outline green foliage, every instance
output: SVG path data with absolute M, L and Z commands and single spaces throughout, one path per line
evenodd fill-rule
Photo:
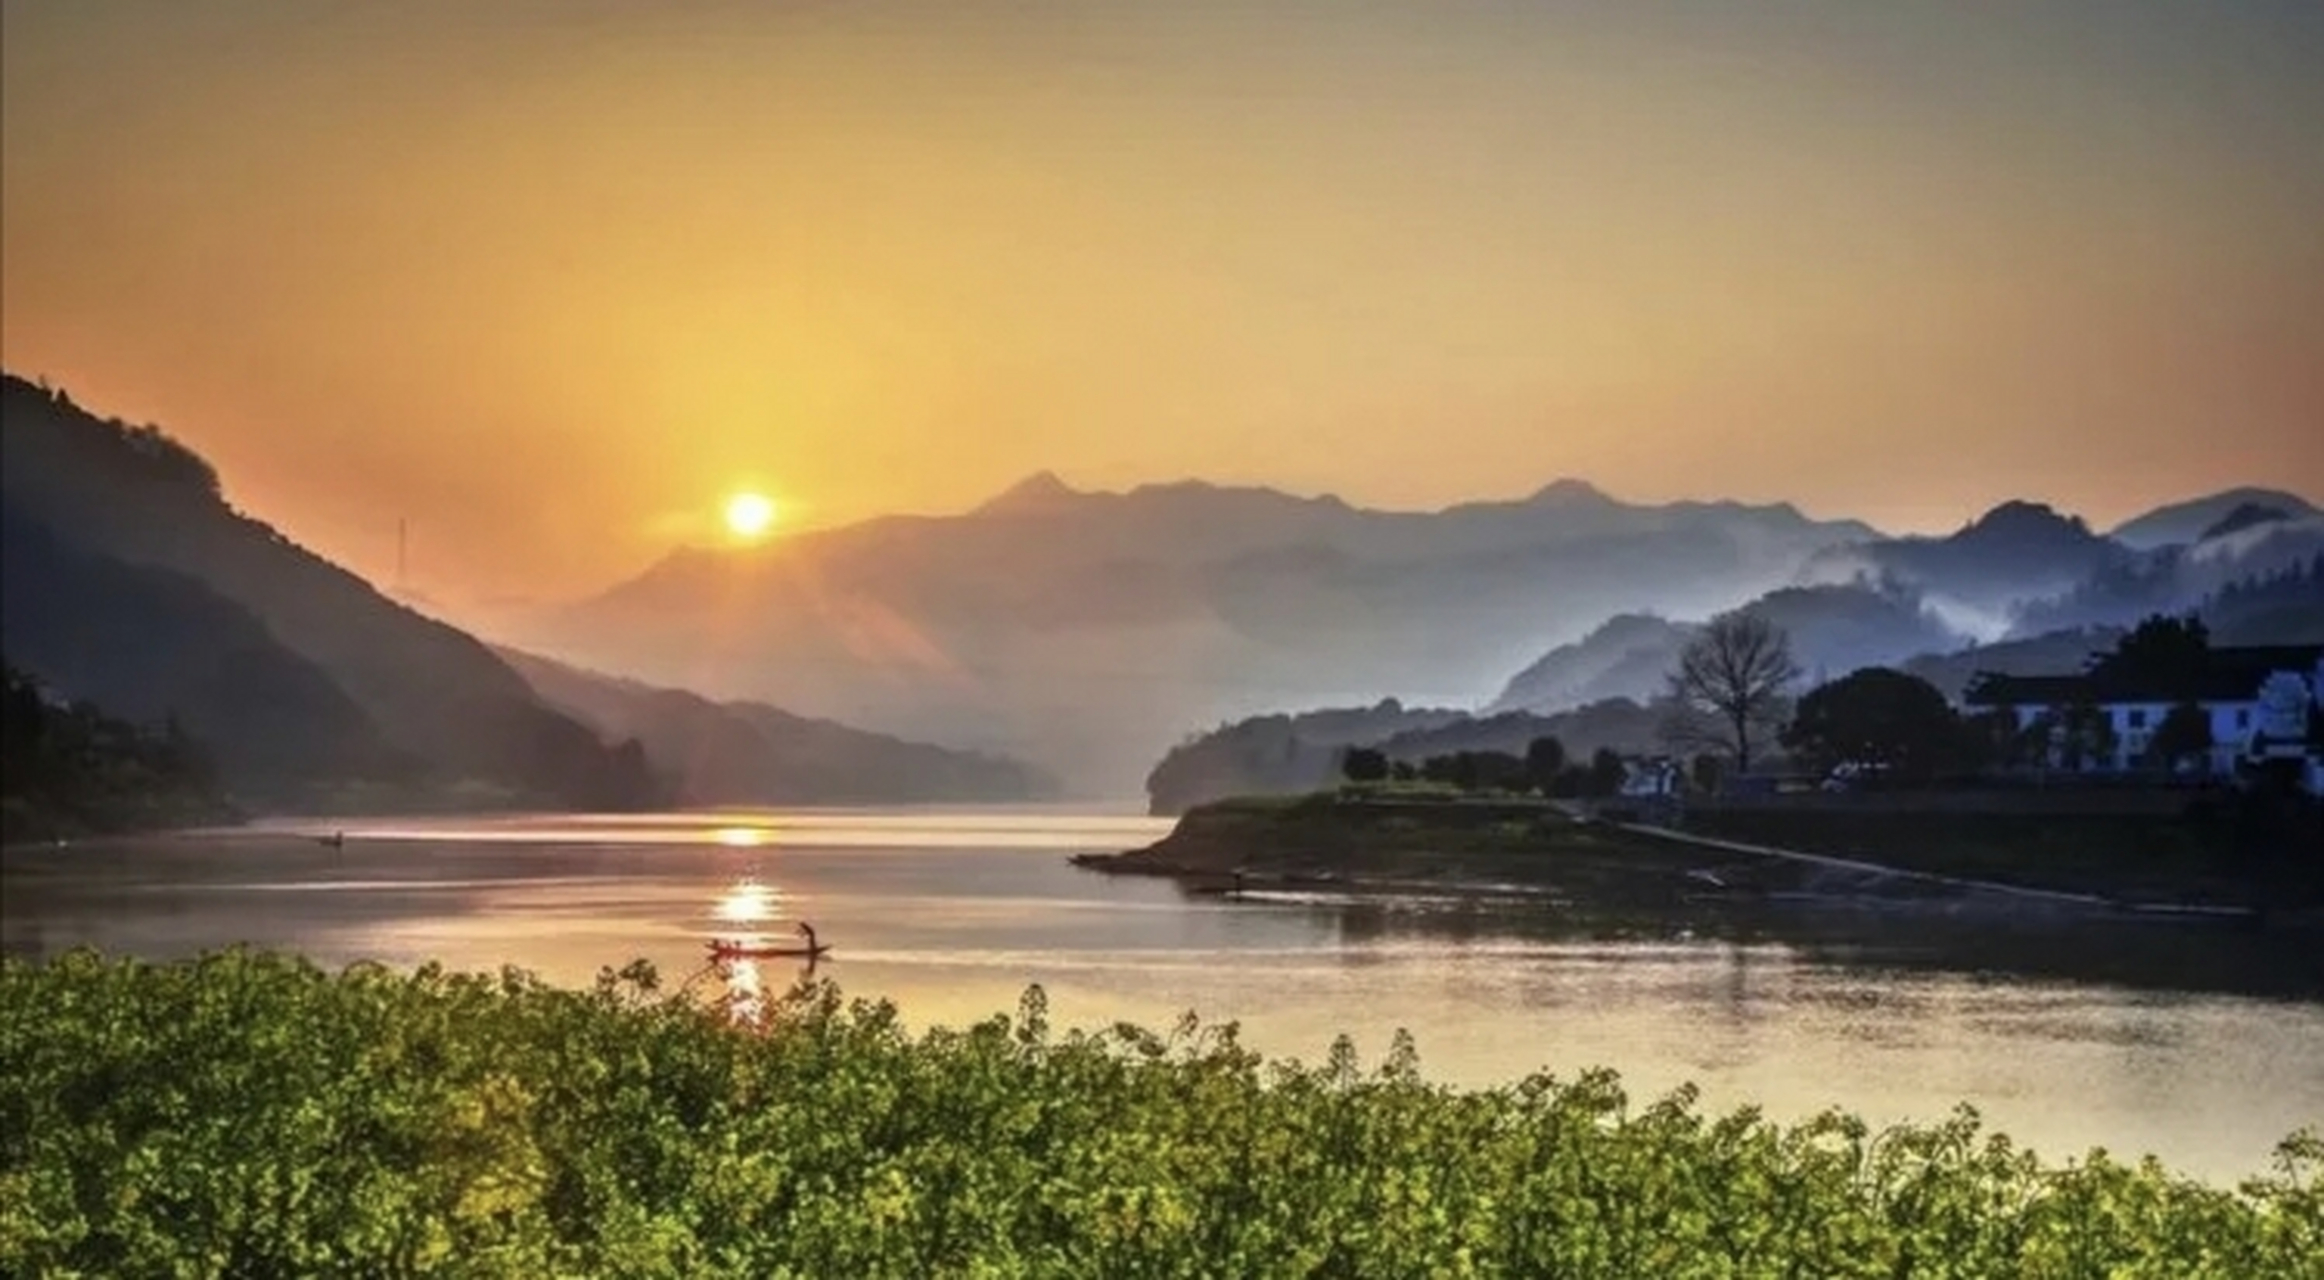
M 924 1275 L 2311 1276 L 2324 1249 L 2324 1144 L 2307 1134 L 2284 1144 L 2279 1175 L 2228 1192 L 2104 1158 L 2050 1169 L 1961 1113 L 1941 1125 L 1876 1133 L 1840 1114 L 1786 1129 L 1747 1111 L 1710 1119 L 1686 1092 L 1638 1109 L 1608 1072 L 1460 1093 L 1423 1083 L 1408 1039 L 1370 1073 L 1343 1040 L 1321 1067 L 1264 1063 L 1237 1044 L 1233 1026 L 1052 1034 L 1038 987 L 1015 1017 L 912 1037 L 886 1004 L 845 1004 L 829 985 L 806 987 L 744 1021 L 656 992 L 649 966 L 607 975 L 593 992 L 556 991 L 514 971 L 495 978 L 357 967 L 333 977 L 297 959 L 233 952 L 164 967 L 76 955 L 0 972 L 0 1266 L 9 1274 Z
M 354 967 L 334 977 L 291 957 L 231 952 L 159 967 L 77 954 L 0 972 L 0 1271 L 20 1275 L 941 1275 L 1718 1276 L 2313 1276 L 2324 1251 L 2324 1143 L 2307 1133 L 2284 1143 L 2276 1175 L 2225 1191 L 2105 1158 L 2054 1169 L 1980 1128 L 1974 1114 L 1877 1134 L 1839 1113 L 1787 1128 L 1749 1111 L 1707 1118 L 1688 1091 L 1636 1108 L 1608 1072 L 1461 1093 L 1424 1083 L 1407 1037 L 1369 1073 L 1343 1038 L 1320 1067 L 1262 1063 L 1228 1026 L 1054 1034 L 1038 987 L 1015 1016 L 913 1037 L 888 1004 L 846 1003 L 825 983 L 746 1015 L 661 994 L 643 963 L 582 992 L 554 990 L 512 970 L 496 978 Z

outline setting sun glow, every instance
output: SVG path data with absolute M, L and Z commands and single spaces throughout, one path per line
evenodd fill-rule
M 740 493 L 729 498 L 724 509 L 724 522 L 730 533 L 738 538 L 748 540 L 763 536 L 773 525 L 777 516 L 777 509 L 774 503 L 765 496 L 754 493 Z

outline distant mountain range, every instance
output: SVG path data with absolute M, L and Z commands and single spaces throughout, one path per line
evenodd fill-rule
M 1558 481 L 1524 500 L 1466 504 L 1430 513 L 1364 510 L 1338 500 L 1187 482 L 1112 493 L 1081 492 L 1044 473 L 959 516 L 881 518 L 744 550 L 684 550 L 612 592 L 514 627 L 512 641 L 569 660 L 879 728 L 1010 751 L 1054 768 L 1076 792 L 1122 794 L 1186 728 L 1277 706 L 1327 704 L 1390 695 L 1427 703 L 1480 704 L 1544 642 L 1579 636 L 1613 613 L 1646 609 L 1710 613 L 1789 582 L 1813 553 L 1878 537 L 1861 522 L 1812 520 L 1788 505 L 1622 503 L 1579 481 Z
M 51 389 L 10 376 L 0 379 L 0 522 L 4 527 L 0 652 L 48 688 L 139 724 L 173 719 L 212 756 L 232 797 L 250 807 L 283 810 L 519 805 L 618 810 L 668 801 L 670 794 L 634 733 L 612 742 L 594 725 L 555 707 L 479 639 L 408 608 L 226 503 L 212 467 L 159 430 L 96 417 Z M 839 753 L 829 767 L 871 767 L 875 758 L 837 726 L 812 726 L 784 762 L 795 776 L 768 783 L 788 798 L 813 799 L 793 782 L 820 747 Z M 1022 794 L 997 761 L 989 775 L 967 768 L 957 797 L 973 778 L 994 780 L 1000 798 Z M 850 778 L 845 798 L 862 795 L 863 780 Z
M 1812 680 L 1820 671 L 1840 676 L 1859 667 L 1896 661 L 1899 656 L 1956 648 L 1972 638 L 1953 630 L 1908 587 L 1862 584 L 1778 588 L 1742 606 L 1787 631 L 1795 658 Z M 1681 650 L 1701 624 L 1671 621 L 1652 615 L 1622 615 L 1576 642 L 1555 648 L 1518 673 L 1486 708 L 1487 712 L 1528 711 L 1544 714 L 1608 698 L 1644 699 L 1661 695 Z
M 685 550 L 596 598 L 533 616 L 513 629 L 518 643 L 575 661 L 874 727 L 1016 753 L 1054 768 L 1076 792 L 1118 793 L 1193 725 L 1237 721 L 1281 708 L 1403 703 L 1546 715 L 1604 699 L 1652 697 L 1694 622 L 1745 604 L 1786 626 L 1811 674 L 1958 651 L 1977 641 L 2134 621 L 2140 610 L 2192 608 L 2228 582 L 2302 562 L 2317 509 L 2296 495 L 2247 488 L 2175 505 L 2125 523 L 2134 547 L 2036 501 L 2007 502 L 1945 537 L 1887 537 L 1859 521 L 1810 519 L 1788 504 L 1624 503 L 1579 480 L 1560 480 L 1519 501 L 1466 503 L 1430 513 L 1365 510 L 1336 499 L 1190 482 L 1086 493 L 1042 472 L 960 515 L 880 518 L 747 549 Z M 2076 597 L 2129 576 L 2157 589 L 2078 605 Z
M 593 806 L 651 803 L 677 790 L 712 802 L 844 798 L 1013 798 L 1042 793 L 1124 795 L 1194 729 L 1301 707 L 1375 707 L 1384 696 L 1458 717 L 1553 716 L 1650 700 L 1693 627 L 1718 611 L 1747 606 L 1784 626 L 1810 675 L 1918 661 L 1950 674 L 1996 640 L 2052 656 L 2152 612 L 2204 611 L 2224 637 L 2295 641 L 2324 626 L 2324 512 L 2290 492 L 2243 488 L 2158 508 L 2105 534 L 2036 501 L 2007 502 L 1945 537 L 1889 537 L 1856 520 L 1814 520 L 1788 504 L 1627 503 L 1571 478 L 1522 498 L 1409 513 L 1196 481 L 1087 493 L 1043 472 L 956 516 L 888 516 L 745 548 L 684 549 L 596 597 L 503 623 L 504 651 L 389 598 L 225 503 L 210 466 L 157 430 L 98 419 L 49 389 L 7 377 L 0 477 L 7 537 L 5 647 L 10 662 L 133 719 L 174 713 L 212 743 L 238 795 L 274 804 L 375 803 L 380 797 Z

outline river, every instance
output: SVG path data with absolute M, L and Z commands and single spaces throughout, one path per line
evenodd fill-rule
M 1422 899 L 1347 901 L 1321 896 L 1235 900 L 1187 895 L 1167 881 L 1101 875 L 1067 865 L 1068 853 L 1136 847 L 1163 834 L 1167 821 L 1064 811 L 894 810 L 383 820 L 293 824 L 9 851 L 0 862 L 0 944 L 20 957 L 84 946 L 160 959 L 243 942 L 298 951 L 332 967 L 358 959 L 481 970 L 514 964 L 566 985 L 645 957 L 674 985 L 704 969 L 708 939 L 811 922 L 834 952 L 815 970 L 853 996 L 891 998 L 914 1025 L 959 1025 L 1012 1009 L 1028 984 L 1043 985 L 1059 1026 L 1134 1021 L 1165 1032 L 1183 1013 L 1240 1022 L 1245 1043 L 1272 1056 L 1319 1061 L 1342 1031 L 1375 1063 L 1398 1028 L 1411 1030 L 1430 1078 L 1467 1086 L 1611 1065 L 1640 1102 L 1692 1080 L 1715 1110 L 1753 1103 L 1786 1120 L 1838 1105 L 1878 1122 L 1938 1119 L 1966 1100 L 1994 1127 L 2056 1159 L 2101 1146 L 2223 1183 L 2266 1170 L 2274 1142 L 2301 1125 L 2324 1125 L 2324 991 L 2285 981 L 2284 942 L 2211 927 L 2159 923 L 2094 932 L 2038 920 L 1911 921 L 1840 910 L 1835 928 L 1762 937 L 1606 932 L 1547 908 Z M 740 977 L 773 989 L 799 976 L 799 961 L 755 961 Z M 2313 972 L 2318 938 L 2289 943 Z

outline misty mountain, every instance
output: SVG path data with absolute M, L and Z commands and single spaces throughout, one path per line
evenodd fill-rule
M 1923 594 L 1932 606 L 1982 620 L 2006 619 L 2021 602 L 2057 596 L 2135 558 L 2128 548 L 2092 532 L 2084 521 L 2039 503 L 2016 501 L 2001 504 L 1949 536 L 1884 539 L 1824 553 L 1812 560 L 1806 573 L 1813 580 L 1869 578 L 1897 583 Z
M 2198 612 L 2210 630 L 2212 643 L 2225 646 L 2274 646 L 2324 643 L 2324 553 L 2320 553 L 2303 565 L 2293 565 L 2233 582 L 2206 598 Z
M 1029 767 L 1008 759 L 906 741 L 749 702 L 714 702 L 697 695 L 589 672 L 537 656 L 503 649 L 497 651 L 546 701 L 610 737 L 639 739 L 682 803 L 706 805 L 751 804 L 872 804 L 1023 801 L 1045 798 L 1054 785 Z
M 357 577 L 227 506 L 210 464 L 157 429 L 99 419 L 51 390 L 11 376 L 0 382 L 0 485 L 12 557 L 21 530 L 28 537 L 24 564 L 45 587 L 9 598 L 10 660 L 125 715 L 169 707 L 203 722 L 211 747 L 250 778 L 273 777 L 271 757 L 313 750 L 311 770 L 282 765 L 284 784 L 307 784 L 344 766 L 370 782 L 384 750 L 417 761 L 420 775 L 406 780 L 437 798 L 599 808 L 632 806 L 654 798 L 641 749 L 608 747 L 578 721 L 544 707 L 524 681 L 471 636 L 394 603 Z
M 2061 630 L 2037 636 L 1962 647 L 1953 651 L 1924 653 L 1895 665 L 1905 672 L 1930 682 L 1950 699 L 1959 699 L 1974 677 L 1986 672 L 2019 676 L 2077 672 L 2083 670 L 2093 658 L 2111 651 L 2127 632 L 2127 627 L 2095 627 Z
M 2022 604 L 2010 634 L 2016 637 L 2091 625 L 2130 625 L 2148 614 L 2199 611 L 2212 596 L 2235 584 L 2279 576 L 2302 568 L 2324 553 L 2324 516 L 2276 516 L 2266 509 L 2240 508 L 2215 522 L 2206 535 L 2188 544 L 2172 544 L 2133 554 L 2098 571 L 2073 588 L 2054 597 Z
M 1429 513 L 1364 510 L 1335 499 L 1188 482 L 1093 494 L 1043 474 L 959 516 L 881 518 L 740 550 L 684 550 L 600 597 L 511 626 L 511 642 L 578 663 L 911 736 L 1009 752 L 1053 767 L 1078 791 L 1124 791 L 1184 729 L 1285 705 L 1329 705 L 1393 695 L 1415 702 L 1474 705 L 1489 697 L 1502 674 L 1618 612 L 1706 615 L 1792 581 L 1810 555 L 1877 536 L 1861 523 L 1813 521 L 1787 505 L 1623 503 L 1579 481 L 1559 481 L 1520 501 L 1471 503 Z
M 2139 552 L 2192 543 L 2219 532 L 2216 526 L 2242 508 L 2279 511 L 2296 518 L 2324 515 L 2316 506 L 2300 496 L 2279 490 L 2243 487 L 2160 507 L 2123 522 L 2110 532 L 2111 539 Z
M 1612 697 L 1648 698 L 1662 689 L 1680 651 L 1697 626 L 1648 614 L 1625 614 L 1614 617 L 1579 640 L 1553 648 L 1512 677 L 1486 710 L 1492 712 L 1523 710 L 1546 712 Z
M 1782 628 L 1789 636 L 1792 653 L 1812 682 L 1821 675 L 1837 676 L 1864 666 L 1893 664 L 1916 654 L 1953 647 L 1967 641 L 1922 604 L 1917 592 L 1895 584 L 1859 584 L 1780 588 L 1742 606 Z M 1485 710 L 1547 713 L 1612 698 L 1650 699 L 1660 696 L 1684 646 L 1700 624 L 1641 615 L 1616 616 L 1580 641 L 1553 649 L 1515 675 Z
M 2203 619 L 2215 645 L 2243 647 L 2324 643 L 2324 553 L 2303 564 L 2295 564 L 2230 583 L 2186 610 Z M 1931 682 L 1949 697 L 1957 698 L 1975 675 L 1985 672 L 2012 675 L 2038 675 L 2082 671 L 2093 659 L 2112 650 L 2130 628 L 2125 624 L 2069 628 L 1915 657 L 1901 668 Z

